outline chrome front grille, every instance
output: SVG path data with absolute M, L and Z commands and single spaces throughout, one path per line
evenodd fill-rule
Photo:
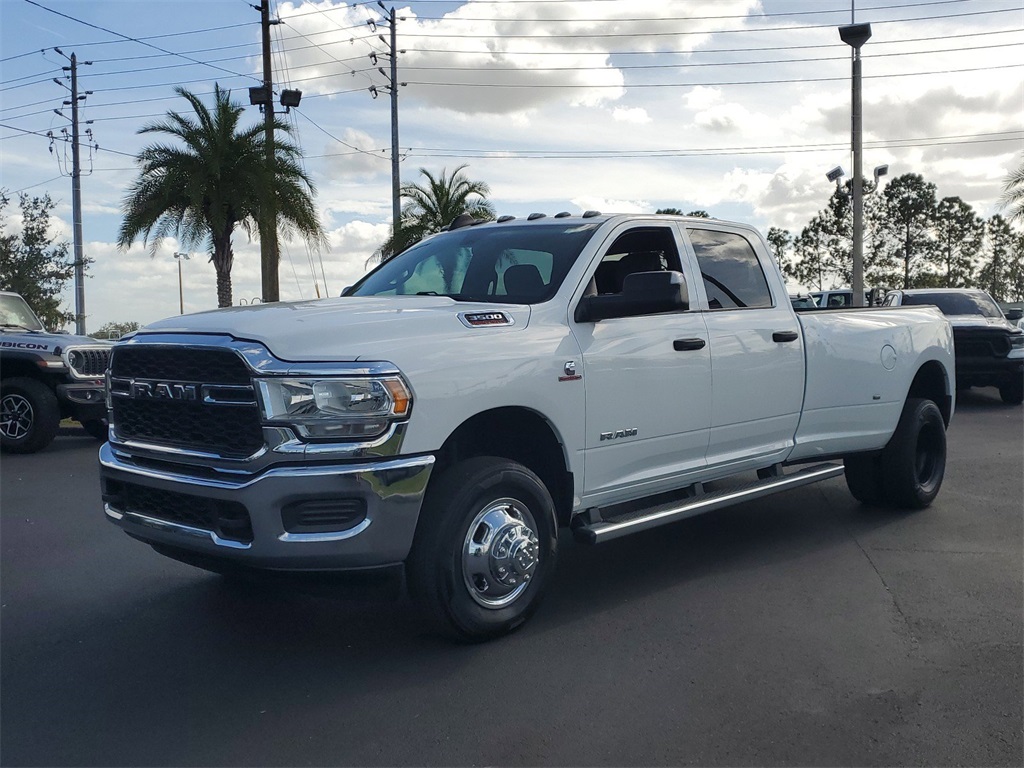
M 76 378 L 89 378 L 94 379 L 103 377 L 108 367 L 110 356 L 110 347 L 71 347 L 65 352 L 67 364 Z
M 110 370 L 111 417 L 117 439 L 238 459 L 254 456 L 264 445 L 261 420 L 248 368 L 242 359 L 231 350 L 154 345 L 120 346 L 113 353 Z M 222 397 L 225 391 L 231 394 L 230 398 Z

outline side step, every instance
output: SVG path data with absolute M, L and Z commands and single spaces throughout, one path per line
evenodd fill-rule
M 844 471 L 843 464 L 823 463 L 801 469 L 789 475 L 773 473 L 763 479 L 744 485 L 711 492 L 704 492 L 700 483 L 695 484 L 687 498 L 632 511 L 613 517 L 602 517 L 600 509 L 590 509 L 582 518 L 588 521 L 574 527 L 574 535 L 579 542 L 594 544 L 599 543 L 736 504 L 842 475 Z

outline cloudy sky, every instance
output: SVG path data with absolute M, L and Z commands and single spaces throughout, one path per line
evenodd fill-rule
M 850 172 L 850 50 L 839 38 L 837 26 L 869 21 L 873 35 L 863 49 L 865 170 L 888 163 L 891 176 L 915 171 L 936 184 L 941 196 L 959 195 L 985 217 L 996 212 L 1002 180 L 1024 152 L 1024 4 L 1019 0 L 513 0 L 421 1 L 393 5 L 397 20 L 401 179 L 415 182 L 422 167 L 437 172 L 467 163 L 470 178 L 488 183 L 498 214 L 649 211 L 668 206 L 798 231 L 831 194 L 825 172 L 838 165 Z M 54 113 L 68 94 L 58 82 L 71 54 L 92 64 L 79 66 L 82 112 L 98 148 L 83 153 L 82 199 L 85 254 L 94 260 L 85 288 L 89 331 L 109 321 L 151 321 L 178 312 L 177 242 L 159 241 L 154 255 L 140 243 L 124 253 L 114 247 L 122 198 L 135 173 L 132 156 L 147 143 L 138 128 L 188 104 L 172 92 L 176 84 L 209 95 L 217 82 L 243 103 L 262 77 L 259 14 L 247 0 L 0 0 L 0 188 L 49 195 L 57 202 L 55 227 L 71 239 L 71 191 L 64 117 Z M 367 258 L 388 234 L 391 211 L 390 110 L 387 73 L 388 23 L 377 2 L 273 2 L 274 86 L 301 89 L 302 105 L 289 116 L 318 189 L 319 207 L 331 248 L 312 254 L 300 243 L 285 244 L 281 269 L 282 299 L 335 295 L 365 272 Z M 186 313 L 216 306 L 214 272 L 205 253 L 182 264 Z M 260 292 L 259 247 L 238 230 L 233 275 L 235 301 L 250 301 Z M 256 107 L 247 107 L 247 121 L 261 120 Z

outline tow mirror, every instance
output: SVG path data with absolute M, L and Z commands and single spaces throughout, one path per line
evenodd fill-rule
M 614 318 L 647 315 L 687 310 L 689 306 L 687 288 L 682 274 L 674 271 L 633 272 L 625 277 L 621 294 L 587 296 L 582 299 L 575 312 L 575 322 L 593 322 Z
M 1011 322 L 1015 322 L 1024 318 L 1024 309 L 1020 308 L 1011 308 L 1006 311 L 1005 316 L 1007 320 Z

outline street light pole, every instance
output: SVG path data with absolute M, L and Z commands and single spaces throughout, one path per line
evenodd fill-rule
M 179 314 L 183 314 L 183 293 L 182 270 L 181 261 L 190 259 L 190 253 L 175 252 L 173 255 L 178 264 L 179 292 Z
M 862 128 L 861 63 L 860 48 L 871 36 L 871 24 L 863 23 L 839 27 L 840 38 L 853 49 L 852 62 L 852 92 L 851 139 L 853 158 L 853 177 L 852 182 L 853 204 L 853 274 L 852 278 L 853 306 L 864 306 L 863 243 L 863 193 Z

